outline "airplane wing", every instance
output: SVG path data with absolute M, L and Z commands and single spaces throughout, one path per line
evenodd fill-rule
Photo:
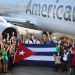
M 34 29 L 40 30 L 39 26 L 38 28 L 37 26 L 38 26 L 36 22 L 33 22 L 33 19 L 29 20 L 31 19 L 25 19 L 27 18 L 23 19 L 22 19 L 15 17 L 16 18 L 10 17 L 8 17 L 3 15 L 2 17 L 8 22 L 9 22 L 17 26 L 21 26 L 22 27 Z
M 45 20 L 42 20 L 45 18 L 42 18 L 39 16 L 26 14 L 25 12 L 21 12 L 13 11 L 14 12 L 10 11 L 10 12 L 6 12 L 0 13 L 0 17 L 1 15 L 6 21 L 15 25 L 15 26 L 19 26 L 32 29 L 41 30 L 47 31 L 44 26 L 41 25 L 45 25 L 41 22 Z M 51 31 L 52 31 L 52 30 L 51 29 Z

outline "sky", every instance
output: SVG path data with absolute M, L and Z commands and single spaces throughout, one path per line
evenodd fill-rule
M 21 5 L 27 2 L 28 1 L 30 0 L 0 0 L 0 5 L 3 4 L 8 5 L 12 4 L 10 5 L 16 5 L 21 4 Z M 75 0 L 31 0 L 34 2 L 40 2 L 40 3 L 42 2 L 47 3 L 45 2 L 49 3 L 51 2 L 54 3 L 55 1 L 59 1 L 58 5 L 59 3 L 61 3 L 59 4 L 64 3 L 64 5 L 68 3 L 74 5 L 75 5 Z

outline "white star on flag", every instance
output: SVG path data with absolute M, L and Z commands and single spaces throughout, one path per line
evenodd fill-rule
M 26 52 L 22 51 L 18 54 L 20 55 L 24 55 L 24 53 Z

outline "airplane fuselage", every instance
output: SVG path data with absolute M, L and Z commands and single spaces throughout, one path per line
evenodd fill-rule
M 15 0 L 14 2 L 13 0 L 7 0 L 7 1 L 3 0 L 0 2 L 0 9 L 2 10 L 0 13 L 3 13 L 6 12 L 8 16 L 10 16 L 10 17 L 15 17 L 16 18 L 18 17 L 18 18 L 21 18 L 31 22 L 30 21 L 40 28 L 44 30 L 47 30 L 47 31 L 54 31 L 54 32 L 64 32 L 64 33 L 75 34 L 75 1 L 74 0 L 71 0 L 69 1 L 69 0 Z M 3 2 L 3 4 L 1 2 Z M 3 4 L 5 4 L 4 6 Z M 3 7 L 1 7 L 3 5 Z

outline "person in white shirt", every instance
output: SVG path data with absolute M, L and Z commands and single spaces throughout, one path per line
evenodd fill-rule
M 33 44 L 40 44 L 40 40 L 34 35 L 31 36 L 31 37 Z
M 38 40 L 38 39 L 34 34 L 30 34 L 25 41 L 25 44 L 40 44 L 40 40 Z
M 42 43 L 38 40 L 36 40 L 36 44 L 40 44 Z
M 33 43 L 30 39 L 26 39 L 25 42 L 25 44 L 33 44 Z
M 31 37 L 28 33 L 27 38 L 25 41 L 25 44 L 33 44 L 32 39 L 31 41 Z
M 68 54 L 67 50 L 64 50 L 63 57 L 63 71 L 66 71 L 67 73 L 68 67 Z

